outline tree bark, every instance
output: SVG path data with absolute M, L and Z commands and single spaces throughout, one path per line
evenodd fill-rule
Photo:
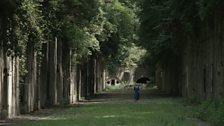
M 2 20 L 0 17 L 0 120 L 2 117 L 2 101 L 3 103 L 2 99 L 3 93 L 1 92 L 3 92 L 2 88 L 3 84 L 3 68 L 4 70 L 3 65 L 3 49 L 2 34 L 3 31 L 2 30 L 3 22 L 2 24 Z
M 3 105 L 3 76 L 4 72 L 3 74 L 4 67 L 2 66 L 4 66 L 3 61 L 3 49 L 1 45 L 3 44 L 1 44 L 2 42 L 0 39 L 0 119 L 2 119 L 2 111 L 3 107 L 2 109 Z
M 63 66 L 62 56 L 63 44 L 61 40 L 59 40 L 57 44 L 58 44 L 57 47 L 58 47 L 57 50 L 57 94 L 58 92 L 57 97 L 58 95 L 57 99 L 58 97 L 57 102 L 58 100 L 59 104 L 63 104 L 63 69 L 62 64 Z
M 7 56 L 5 51 L 3 51 L 3 67 L 4 65 L 3 74 L 3 79 L 2 92 L 3 90 L 2 95 L 2 116 L 1 114 L 2 118 L 3 119 L 4 119 L 8 118 L 9 114 L 8 103 L 8 77 L 9 75 L 8 62 Z
M 8 100 L 9 114 L 9 118 L 12 118 L 19 114 L 19 89 L 18 91 L 19 85 L 19 62 L 18 57 L 10 57 L 12 56 L 8 57 L 8 66 L 9 70 L 8 83 Z
M 69 47 L 67 45 L 63 44 L 63 55 L 62 53 L 63 57 L 62 56 L 63 65 L 62 63 L 63 67 L 62 65 L 63 71 L 63 103 L 65 104 L 69 104 L 70 100 L 69 102 L 70 96 L 70 89 L 71 77 L 70 73 L 71 65 L 70 57 L 71 51 Z
M 57 85 L 56 81 L 57 77 L 57 39 L 55 36 L 55 41 L 51 41 L 49 44 L 49 62 L 48 66 L 49 70 L 48 73 L 49 71 L 48 85 L 49 83 L 48 92 L 48 96 L 47 101 L 49 101 L 49 106 L 56 105 L 58 103 L 57 100 Z
M 14 106 L 15 104 L 15 116 L 20 114 L 20 104 L 19 106 L 20 100 L 20 87 L 19 89 L 20 85 L 20 81 L 19 83 L 20 78 L 19 71 L 19 66 L 20 62 L 19 61 L 19 57 L 15 57 L 14 59 L 15 63 L 15 73 L 14 71 L 15 75 L 14 78 L 15 82 L 14 80 L 15 86 L 15 90 L 14 88 L 15 94 L 14 92 L 15 101 Z
M 40 78 L 40 82 L 39 80 L 40 84 L 39 83 L 40 87 L 40 104 L 41 108 L 45 108 L 47 105 L 47 89 L 48 85 L 47 87 L 48 83 L 47 84 L 48 80 L 48 65 L 47 65 L 49 61 L 49 57 L 48 59 L 49 54 L 47 53 L 49 53 L 48 49 L 49 51 L 49 43 L 44 43 L 42 46 L 42 51 L 43 55 L 41 63 Z
M 70 56 L 71 61 L 70 62 L 70 66 L 71 64 L 70 69 L 70 81 L 71 79 L 70 86 L 70 104 L 74 104 L 77 100 L 77 89 L 78 91 L 77 82 L 77 68 L 76 59 L 76 55 L 74 51 L 71 51 Z
M 25 77 L 24 93 L 23 104 L 23 111 L 24 113 L 28 113 L 34 111 L 36 96 L 36 91 L 37 75 L 37 57 L 34 46 L 33 41 L 31 35 L 27 44 L 26 55 L 26 67 L 27 73 Z
M 82 64 L 81 67 L 81 87 L 80 85 L 81 91 L 80 89 L 81 93 L 80 91 L 81 96 L 80 94 L 81 100 L 85 100 L 87 96 L 88 89 L 87 85 L 88 81 L 87 79 L 87 75 L 88 71 L 87 73 L 88 67 L 88 63 L 86 62 Z
M 81 65 L 79 64 L 77 64 L 77 101 L 80 101 L 81 100 L 82 92 L 82 72 Z
M 95 72 L 96 68 L 96 62 L 94 57 L 92 56 L 91 56 L 88 62 L 88 64 L 89 64 L 87 68 L 88 68 L 87 73 L 88 76 L 87 77 L 88 83 L 87 81 L 88 91 L 87 96 L 88 98 L 92 98 L 94 96 L 94 92 L 96 87 L 95 88 L 96 70 Z

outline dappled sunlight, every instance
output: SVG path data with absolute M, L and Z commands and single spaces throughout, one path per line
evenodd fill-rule
M 195 126 L 192 120 L 187 119 L 193 117 L 192 112 L 193 114 L 191 107 L 185 107 L 180 104 L 181 98 L 172 98 L 168 97 L 156 98 L 156 97 L 148 99 L 141 99 L 140 101 L 136 102 L 132 100 L 125 98 L 118 100 L 106 101 L 100 101 L 102 97 L 94 99 L 83 102 L 78 105 L 71 106 L 67 108 L 56 108 L 50 111 L 46 117 L 40 118 L 33 121 L 18 121 L 15 126 L 31 126 L 29 125 L 37 126 L 34 124 L 41 124 L 41 126 L 47 126 L 51 125 L 58 126 L 70 126 L 76 124 L 79 126 L 105 126 L 106 123 L 109 126 L 116 126 L 121 125 L 130 126 L 134 125 L 139 126 L 147 126 L 151 125 L 158 126 L 167 126 L 168 124 L 178 126 Z M 106 100 L 111 100 L 111 98 L 115 97 L 119 97 L 119 95 L 113 95 Z M 148 95 L 143 93 L 142 95 Z M 131 95 L 127 93 L 126 95 Z
M 106 115 L 102 116 L 96 116 L 96 118 L 119 118 L 121 116 L 115 115 Z
M 154 114 L 154 112 L 137 112 L 136 115 L 143 115 Z
M 107 115 L 97 116 L 95 117 L 99 119 L 106 118 L 130 118 L 133 119 L 131 118 L 136 119 L 142 119 L 146 118 L 146 115 L 154 114 L 154 112 L 134 112 L 132 113 L 126 114 L 112 115 Z

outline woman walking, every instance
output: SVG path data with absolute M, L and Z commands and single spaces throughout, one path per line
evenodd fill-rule
M 140 89 L 138 85 L 135 85 L 134 88 L 134 98 L 137 102 L 139 100 L 140 96 Z

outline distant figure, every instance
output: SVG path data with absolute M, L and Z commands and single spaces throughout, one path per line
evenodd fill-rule
M 135 85 L 134 88 L 134 98 L 137 102 L 139 100 L 140 96 L 140 89 L 138 85 Z

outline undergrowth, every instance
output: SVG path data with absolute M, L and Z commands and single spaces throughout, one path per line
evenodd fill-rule
M 198 112 L 196 114 L 197 118 L 201 119 L 202 120 L 210 122 L 212 126 L 223 126 L 224 124 L 224 100 L 218 99 L 211 99 L 206 101 L 205 101 L 201 103 L 198 107 Z

